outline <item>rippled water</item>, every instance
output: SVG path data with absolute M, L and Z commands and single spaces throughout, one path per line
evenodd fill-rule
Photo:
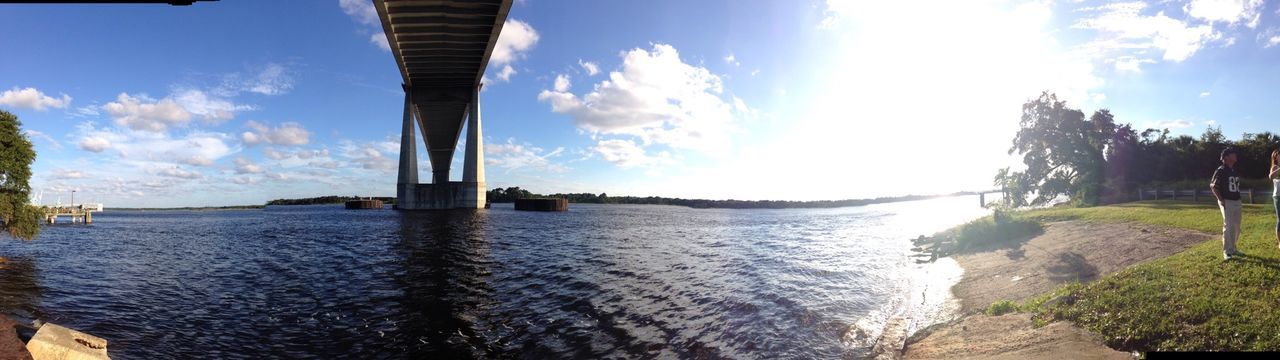
M 10 259 L 0 268 L 0 311 L 21 319 L 41 318 L 107 338 L 113 359 L 181 358 L 346 357 L 435 358 L 453 357 L 546 358 L 724 357 L 737 358 L 833 358 L 862 356 L 889 316 L 906 312 L 924 323 L 946 310 L 946 284 L 956 273 L 938 265 L 922 268 L 907 258 L 911 237 L 931 233 L 985 214 L 973 196 L 932 200 L 837 209 L 791 210 L 713 210 L 676 207 L 574 204 L 568 213 L 514 212 L 507 203 L 486 211 L 406 213 L 389 210 L 347 211 L 338 206 L 273 207 L 262 211 L 109 211 L 95 216 L 93 226 L 48 226 L 34 242 L 0 241 L 0 255 Z

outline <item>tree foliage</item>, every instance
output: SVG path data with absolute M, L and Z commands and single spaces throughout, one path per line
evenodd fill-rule
M 0 109 L 0 221 L 6 232 L 13 238 L 29 240 L 35 237 L 38 233 L 43 214 L 39 208 L 30 204 L 30 191 L 31 163 L 35 160 L 36 154 L 31 143 L 20 131 L 21 124 L 16 116 Z
M 1013 206 L 1027 205 L 1026 196 L 1034 191 L 1035 197 L 1029 204 L 1042 204 L 1061 195 L 1066 195 L 1079 204 L 1089 206 L 1097 203 L 1105 170 L 1105 152 L 1114 140 L 1113 136 L 1116 130 L 1113 117 L 1108 110 L 1099 110 L 1086 120 L 1083 112 L 1070 108 L 1053 94 L 1045 92 L 1038 98 L 1023 105 L 1020 128 L 1013 141 L 1009 154 L 1020 154 L 1027 169 L 1021 171 L 1011 171 L 1007 168 L 1000 171 L 996 179 L 997 185 L 1002 185 L 1008 193 Z
M 1169 129 L 1146 129 L 1140 132 L 1128 124 L 1117 124 L 1112 114 L 1106 109 L 1095 111 L 1087 120 L 1080 110 L 1070 108 L 1053 94 L 1044 93 L 1038 98 L 1024 104 L 1020 126 L 1009 152 L 1020 154 L 1026 167 L 1023 171 L 999 170 L 995 184 L 1005 188 L 1011 206 L 1039 205 L 1059 196 L 1068 196 L 1075 204 L 1084 206 L 1125 201 L 1132 198 L 1133 191 L 1140 186 L 1161 186 L 1206 187 L 1208 179 L 1220 163 L 1218 154 L 1227 146 L 1239 149 L 1238 171 L 1245 179 L 1266 179 L 1269 153 L 1280 145 L 1280 136 L 1269 132 L 1246 133 L 1237 141 L 1228 140 L 1219 127 L 1208 127 L 1198 138 L 1189 135 L 1171 136 Z

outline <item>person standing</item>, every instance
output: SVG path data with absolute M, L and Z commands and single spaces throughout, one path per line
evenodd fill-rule
M 1269 172 L 1269 177 L 1273 182 L 1273 205 L 1275 208 L 1277 215 L 1276 237 L 1278 246 L 1280 246 L 1280 149 L 1275 149 L 1271 154 L 1271 164 Z
M 1236 149 L 1228 147 L 1221 152 L 1220 158 L 1222 165 L 1214 172 L 1210 185 L 1211 190 L 1218 202 L 1223 218 L 1223 242 L 1224 260 L 1231 260 L 1233 256 L 1242 255 L 1236 248 L 1236 242 L 1240 234 L 1242 210 L 1241 196 L 1239 190 L 1239 177 L 1234 168 L 1238 158 Z

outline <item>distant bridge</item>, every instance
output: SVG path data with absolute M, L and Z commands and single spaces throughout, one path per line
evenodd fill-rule
M 402 75 L 405 97 L 397 191 L 397 208 L 407 210 L 469 208 L 483 208 L 486 202 L 482 131 L 479 105 L 480 81 L 511 6 L 511 0 L 373 0 L 393 55 Z M 449 182 L 450 167 L 464 120 L 468 128 L 462 182 Z M 431 183 L 418 183 L 415 125 L 421 131 L 432 169 Z

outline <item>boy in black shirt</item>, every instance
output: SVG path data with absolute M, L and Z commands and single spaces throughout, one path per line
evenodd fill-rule
M 1239 177 L 1234 169 L 1238 157 L 1235 149 L 1228 147 L 1222 151 L 1220 158 L 1223 164 L 1214 173 L 1210 185 L 1211 190 L 1217 200 L 1224 218 L 1223 237 L 1224 260 L 1230 260 L 1233 256 L 1240 255 L 1235 246 L 1241 229 L 1242 206 L 1239 188 Z

